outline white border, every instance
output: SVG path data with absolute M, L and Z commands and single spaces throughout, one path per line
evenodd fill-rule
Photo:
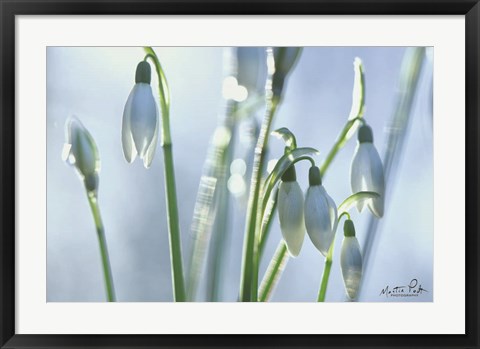
M 276 17 L 150 16 L 146 17 L 120 16 L 16 16 L 16 97 L 16 172 L 16 213 L 16 333 L 219 333 L 352 333 L 367 334 L 410 333 L 465 334 L 464 264 L 465 140 L 465 90 L 465 24 L 463 16 L 340 16 Z M 213 304 L 131 303 L 109 304 L 87 303 L 46 303 L 45 285 L 46 231 L 46 164 L 41 149 L 46 149 L 45 128 L 46 46 L 127 46 L 131 45 L 174 46 L 240 46 L 244 45 L 347 46 L 435 46 L 434 98 L 435 118 L 434 128 L 435 210 L 435 301 L 431 303 L 361 303 Z

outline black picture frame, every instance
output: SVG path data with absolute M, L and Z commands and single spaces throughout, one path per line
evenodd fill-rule
M 326 0 L 165 0 L 0 0 L 1 43 L 0 48 L 1 114 L 0 175 L 1 211 L 0 253 L 0 348 L 62 348 L 79 347 L 90 348 L 113 347 L 131 348 L 176 347 L 315 347 L 328 348 L 348 347 L 357 348 L 385 347 L 394 348 L 410 347 L 421 348 L 479 348 L 478 314 L 479 278 L 478 199 L 478 171 L 479 129 L 478 124 L 480 96 L 479 83 L 480 7 L 479 0 Z M 466 160 L 466 200 L 465 204 L 466 230 L 466 289 L 466 335 L 460 335 L 53 335 L 35 335 L 15 334 L 15 137 L 15 15 L 139 15 L 143 14 L 242 15 L 275 14 L 310 15 L 314 14 L 397 15 L 464 15 L 466 20 L 465 30 L 466 46 Z M 445 314 L 443 321 L 456 321 Z M 415 320 L 421 321 L 421 314 L 417 314 Z

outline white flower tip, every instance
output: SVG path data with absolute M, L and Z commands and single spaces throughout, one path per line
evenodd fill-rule
M 297 241 L 290 242 L 285 241 L 287 248 L 287 250 L 289 254 L 292 258 L 296 258 L 300 253 L 303 243 L 303 238 L 302 238 L 300 243 Z
M 364 201 L 360 201 L 356 203 L 356 206 L 359 213 L 361 213 L 364 207 Z
M 148 169 L 151 167 L 152 159 L 154 157 L 150 157 L 146 156 L 143 159 L 143 163 L 145 168 Z
M 354 63 L 354 68 L 357 69 L 362 65 L 362 61 L 360 57 L 355 57 L 354 61 L 353 65 Z
M 319 248 L 320 253 L 326 258 L 328 254 L 328 250 L 320 249 Z
M 347 295 L 350 300 L 355 300 L 357 296 L 358 291 L 358 287 L 353 287 L 351 288 L 347 288 L 346 291 Z
M 383 197 L 379 197 L 381 198 L 371 199 L 368 205 L 369 208 L 373 215 L 374 215 L 378 218 L 382 218 L 384 214 L 384 202 Z
M 131 163 L 135 160 L 137 153 L 135 148 L 133 144 L 133 140 L 127 141 L 123 136 L 122 138 L 122 147 L 125 160 L 130 164 Z
M 71 151 L 72 145 L 69 143 L 65 143 L 63 147 L 62 154 L 62 161 L 69 162 L 67 163 L 72 164 L 70 160 L 71 160 L 70 154 L 71 156 Z

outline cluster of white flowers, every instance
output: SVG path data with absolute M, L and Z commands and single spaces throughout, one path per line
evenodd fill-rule
M 296 179 L 295 166 L 291 165 L 282 177 L 278 193 L 278 211 L 281 231 L 289 253 L 293 257 L 297 257 L 302 247 L 306 230 L 314 246 L 326 257 L 334 239 L 339 219 L 338 218 L 337 206 L 322 184 L 322 178 L 318 167 L 312 166 L 309 171 L 309 186 L 307 190 L 305 199 L 302 191 Z M 377 218 L 383 217 L 385 185 L 384 181 L 383 166 L 379 155 L 373 144 L 373 135 L 370 127 L 365 124 L 358 129 L 358 144 L 351 165 L 351 185 L 353 193 L 363 192 L 376 192 L 380 197 L 357 201 L 357 208 L 361 212 L 365 204 Z M 353 223 L 349 218 L 344 225 L 344 238 L 341 251 L 341 268 L 347 294 L 349 298 L 355 299 L 360 284 L 362 272 L 362 256 L 359 243 L 356 237 Z
M 300 252 L 303 242 L 306 230 L 314 246 L 325 256 L 333 240 L 337 225 L 337 208 L 335 203 L 322 185 L 319 168 L 315 166 L 311 166 L 309 174 L 309 187 L 307 190 L 305 201 L 303 193 L 296 179 L 295 170 L 293 164 L 285 173 L 282 177 L 282 182 L 280 183 L 278 195 L 278 210 L 281 230 L 288 250 L 292 257 L 296 257 Z
M 314 165 L 309 169 L 309 185 L 305 197 L 297 181 L 295 168 L 293 163 L 283 174 L 279 185 L 277 201 L 281 232 L 289 254 L 293 257 L 297 257 L 301 251 L 306 231 L 313 244 L 324 257 L 331 258 L 330 250 L 334 241 L 339 219 L 337 206 L 322 184 L 320 169 Z M 159 113 L 151 87 L 151 67 L 145 60 L 137 64 L 134 86 L 128 98 L 123 113 L 122 136 L 123 153 L 128 163 L 133 162 L 138 154 L 146 169 L 150 167 L 156 148 L 159 130 Z M 378 197 L 357 201 L 357 207 L 360 213 L 366 204 L 372 213 L 379 219 L 384 215 L 385 187 L 383 167 L 380 157 L 373 143 L 373 131 L 362 119 L 362 125 L 358 131 L 358 143 L 353 158 L 350 172 L 352 193 L 371 192 L 377 193 Z M 97 147 L 91 135 L 78 119 L 72 118 L 66 122 L 66 142 L 63 153 L 64 160 L 75 167 L 88 192 L 96 194 L 98 187 L 98 175 L 100 163 Z M 348 218 L 344 224 L 344 239 L 342 245 L 340 262 L 346 291 L 349 298 L 355 299 L 360 285 L 362 273 L 362 255 L 359 243 L 356 237 L 353 221 Z M 281 95 L 285 78 L 299 56 L 301 48 L 274 48 L 275 61 L 270 62 L 269 70 L 272 75 L 272 90 L 277 96 Z M 226 92 L 236 91 L 238 84 L 236 80 L 226 88 Z

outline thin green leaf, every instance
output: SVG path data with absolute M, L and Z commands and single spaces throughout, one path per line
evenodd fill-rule
M 354 61 L 354 84 L 352 94 L 352 105 L 349 117 L 349 121 L 357 117 L 361 117 L 363 115 L 365 106 L 365 80 L 364 71 L 361 59 L 357 56 Z
M 380 196 L 378 193 L 369 191 L 362 191 L 354 194 L 350 196 L 343 201 L 338 208 L 338 216 L 339 216 L 345 212 L 346 212 L 355 205 L 364 201 L 372 199 L 379 198 Z
M 319 302 L 324 302 L 325 300 L 328 284 L 333 260 L 333 256 L 335 241 L 335 239 L 334 239 L 328 251 L 325 261 L 324 269 L 321 281 L 321 283 L 317 300 Z
M 275 253 L 271 260 L 264 277 L 261 283 L 259 290 L 259 301 L 264 302 L 269 300 L 274 289 L 285 267 L 288 260 L 288 255 L 286 246 L 284 240 L 282 239 L 279 244 Z
M 263 251 L 265 247 L 268 235 L 271 225 L 273 216 L 274 216 L 276 205 L 277 207 L 277 198 L 278 186 L 275 191 L 270 197 L 267 203 L 267 205 L 263 214 L 263 218 L 261 223 L 260 238 L 260 244 L 259 248 L 260 258 L 262 257 Z

